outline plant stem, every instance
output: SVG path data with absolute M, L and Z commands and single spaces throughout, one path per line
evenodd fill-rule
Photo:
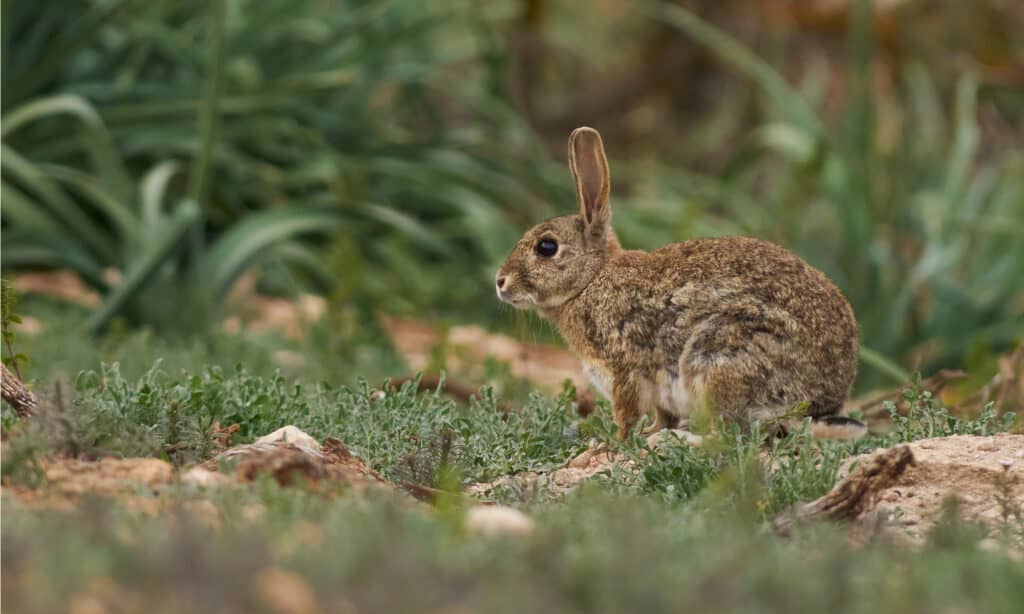
M 904 370 L 892 361 L 878 352 L 862 345 L 859 349 L 859 358 L 865 364 L 875 369 L 898 383 L 905 383 L 910 381 L 910 374 Z
M 212 0 L 209 6 L 211 13 L 209 38 L 207 47 L 206 80 L 197 122 L 197 130 L 199 138 L 199 148 L 189 176 L 188 195 L 189 200 L 199 205 L 201 213 L 205 208 L 205 200 L 219 123 L 219 104 L 221 96 L 225 42 L 226 0 Z M 202 260 L 204 249 L 203 227 L 201 223 L 195 225 L 190 232 L 190 250 L 189 257 L 193 274 L 198 277 L 199 264 Z
M 161 234 L 153 240 L 152 244 L 136 261 L 133 267 L 129 269 L 121 283 L 115 286 L 102 305 L 97 308 L 86 323 L 86 330 L 91 334 L 99 333 L 110 321 L 152 276 L 167 259 L 189 228 L 194 228 L 199 217 L 199 208 L 193 201 L 187 200 L 178 206 Z

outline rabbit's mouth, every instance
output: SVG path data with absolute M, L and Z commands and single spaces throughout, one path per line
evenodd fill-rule
M 521 309 L 528 309 L 536 307 L 536 300 L 531 296 L 514 294 L 510 292 L 499 289 L 497 289 L 496 293 L 499 300 L 516 308 Z

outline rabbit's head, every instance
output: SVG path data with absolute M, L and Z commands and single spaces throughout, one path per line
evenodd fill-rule
M 528 230 L 516 245 L 496 274 L 496 288 L 499 299 L 519 308 L 555 309 L 581 292 L 601 270 L 607 258 L 620 248 L 610 224 L 611 213 L 609 205 L 610 177 L 601 137 L 597 131 L 587 126 L 572 131 L 569 142 L 569 163 L 575 182 L 578 206 L 578 213 L 550 219 Z

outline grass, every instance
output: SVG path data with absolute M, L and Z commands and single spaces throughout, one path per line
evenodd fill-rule
M 217 319 L 221 299 L 239 274 L 259 263 L 276 269 L 288 288 L 338 289 L 352 298 L 399 310 L 430 304 L 423 296 L 455 298 L 472 283 L 449 293 L 432 284 L 416 284 L 420 268 L 443 261 L 453 280 L 486 278 L 496 250 L 514 240 L 515 230 L 500 222 L 501 204 L 514 200 L 536 211 L 550 191 L 545 161 L 508 105 L 483 87 L 493 69 L 486 60 L 489 28 L 506 13 L 501 5 L 485 10 L 463 0 L 430 3 L 282 0 L 263 2 L 81 2 L 59 16 L 33 4 L 4 3 L 3 182 L 6 268 L 57 267 L 73 269 L 105 297 L 85 327 L 96 333 L 117 316 L 136 322 L 195 332 Z M 335 268 L 324 266 L 324 251 L 334 243 L 343 262 Z M 368 269 L 381 283 L 354 280 L 350 271 Z M 407 286 L 401 297 L 385 291 L 396 278 Z M 103 273 L 118 268 L 124 281 L 113 285 Z M 457 114 L 474 120 L 454 126 L 442 117 Z
M 343 490 L 324 494 L 260 481 L 246 488 L 204 492 L 179 484 L 159 496 L 140 491 L 132 503 L 85 496 L 74 509 L 34 509 L 4 493 L 3 558 L 4 597 L 8 607 L 25 612 L 50 611 L 88 600 L 156 610 L 261 611 L 268 608 L 269 579 L 290 571 L 324 609 L 399 611 L 461 606 L 484 611 L 621 611 L 635 608 L 774 611 L 813 610 L 897 612 L 955 607 L 970 611 L 1003 611 L 1022 598 L 1023 568 L 1004 551 L 979 548 L 979 539 L 1019 546 L 1018 510 L 1005 504 L 1006 529 L 992 533 L 961 521 L 954 512 L 917 551 L 880 533 L 853 544 L 840 526 L 804 526 L 788 540 L 774 536 L 763 523 L 794 503 L 819 497 L 833 485 L 840 463 L 849 456 L 898 441 L 957 432 L 993 433 L 1012 426 L 1011 419 L 988 412 L 972 420 L 951 418 L 933 397 L 910 387 L 911 412 L 889 435 L 852 442 L 814 441 L 805 430 L 772 440 L 719 423 L 700 449 L 668 442 L 657 454 L 642 455 L 639 437 L 621 446 L 637 469 L 613 468 L 561 499 L 546 492 L 496 488 L 489 498 L 524 509 L 538 525 L 525 539 L 482 540 L 464 527 L 464 502 L 454 497 L 433 508 L 400 503 L 387 496 L 355 497 Z M 618 446 L 607 405 L 584 420 L 573 413 L 571 388 L 558 397 L 515 396 L 507 414 L 490 388 L 468 405 L 407 385 L 380 398 L 364 380 L 328 385 L 311 373 L 286 375 L 273 366 L 272 353 L 281 340 L 214 335 L 202 343 L 117 331 L 90 354 L 86 351 L 63 366 L 34 368 L 53 408 L 31 422 L 16 421 L 5 407 L 4 487 L 48 489 L 39 461 L 54 453 L 84 457 L 144 455 L 186 465 L 211 458 L 213 423 L 240 425 L 235 443 L 248 441 L 290 422 L 320 439 L 336 436 L 387 478 L 449 489 L 522 471 L 552 469 L 580 452 L 593 437 Z M 376 342 L 364 341 L 334 367 L 350 373 L 367 373 L 380 351 L 368 353 Z M 49 384 L 74 362 L 87 365 L 56 397 Z M 15 342 L 36 361 L 48 342 L 19 335 Z M 119 357 L 123 366 L 102 363 L 96 354 Z M 307 358 L 314 365 L 325 357 L 310 346 Z M 245 354 L 247 366 L 223 362 Z M 141 511 L 159 500 L 160 514 Z M 37 313 L 43 308 L 34 299 L 25 303 Z
M 846 457 L 878 447 L 927 437 L 1004 432 L 1013 427 L 1015 416 L 987 407 L 977 418 L 955 418 L 927 392 L 911 386 L 904 395 L 912 408 L 907 416 L 894 415 L 890 434 L 849 442 L 814 440 L 806 430 L 797 430 L 782 438 L 767 438 L 755 428 L 752 433 L 718 420 L 705 434 L 710 441 L 700 449 L 669 441 L 657 455 L 643 456 L 644 442 L 640 437 L 619 444 L 607 406 L 584 420 L 575 416 L 571 386 L 556 399 L 533 392 L 506 409 L 490 388 L 482 388 L 480 396 L 463 405 L 437 393 L 418 393 L 413 382 L 380 395 L 364 379 L 345 386 L 290 378 L 275 370 L 257 375 L 240 364 L 171 371 L 158 362 L 133 377 L 125 377 L 118 362 L 80 372 L 71 386 L 54 388 L 48 415 L 22 427 L 53 451 L 74 456 L 156 456 L 184 465 L 208 460 L 214 451 L 214 425 L 238 425 L 235 443 L 245 443 L 289 423 L 321 440 L 336 436 L 388 477 L 439 485 L 440 475 L 456 474 L 463 482 L 489 481 L 507 474 L 557 467 L 586 447 L 591 437 L 621 449 L 641 467 L 637 472 L 623 467 L 607 476 L 607 486 L 616 492 L 652 495 L 665 500 L 689 500 L 718 480 L 740 495 L 753 497 L 764 515 L 772 515 L 796 501 L 817 498 L 833 485 L 839 464 Z M 12 415 L 5 414 L 5 425 L 19 427 Z M 17 471 L 15 463 L 4 470 Z
M 71 600 L 93 600 L 161 612 L 202 609 L 215 612 L 271 611 L 262 584 L 266 569 L 293 571 L 324 608 L 366 611 L 418 611 L 457 607 L 475 611 L 606 612 L 644 610 L 889 612 L 958 610 L 978 612 L 1012 611 L 1024 596 L 1024 567 L 1004 554 L 977 548 L 977 530 L 951 517 L 920 550 L 908 549 L 881 537 L 853 546 L 839 528 L 824 526 L 801 529 L 791 540 L 780 540 L 739 515 L 640 498 L 581 491 L 563 503 L 535 509 L 539 529 L 526 539 L 483 541 L 463 530 L 458 510 L 437 514 L 383 500 L 330 499 L 268 484 L 249 492 L 226 492 L 215 496 L 203 515 L 195 512 L 196 493 L 180 492 L 166 516 L 155 517 L 98 500 L 86 502 L 78 512 L 33 511 L 5 501 L 3 569 L 6 605 L 23 613 L 60 610 Z

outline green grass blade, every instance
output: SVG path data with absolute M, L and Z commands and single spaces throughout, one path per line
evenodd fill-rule
M 391 227 L 424 247 L 438 254 L 450 254 L 451 250 L 441 233 L 435 231 L 417 219 L 402 212 L 398 208 L 374 204 L 365 204 L 359 209 L 369 218 Z
M 92 104 L 80 96 L 68 94 L 62 94 L 31 101 L 9 112 L 3 117 L 0 132 L 5 138 L 20 128 L 30 123 L 50 120 L 61 115 L 68 115 L 79 121 L 82 128 L 80 136 L 82 144 L 93 160 L 97 170 L 111 186 L 115 194 L 124 201 L 130 200 L 133 194 L 133 184 L 129 174 L 125 168 L 115 145 L 99 113 Z
M 121 202 L 116 195 L 110 192 L 94 177 L 86 173 L 70 168 L 58 165 L 40 164 L 38 168 L 56 180 L 74 188 L 81 195 L 85 197 L 97 207 L 116 228 L 121 238 L 121 245 L 130 245 L 139 239 L 140 226 L 138 218 L 132 214 L 133 208 L 130 204 Z
M 274 253 L 281 261 L 305 272 L 312 278 L 318 288 L 324 292 L 330 292 L 335 286 L 337 281 L 336 277 L 337 273 L 325 264 L 323 255 L 321 251 L 315 250 L 297 241 L 286 241 L 273 248 Z
M 189 229 L 199 218 L 199 207 L 195 203 L 186 200 L 177 207 L 160 236 L 145 249 L 126 273 L 122 282 L 114 288 L 97 310 L 91 315 L 85 326 L 87 333 L 94 334 L 102 330 L 116 314 L 120 312 L 128 302 L 132 300 L 171 255 Z
M 2 199 L 2 214 L 5 219 L 20 231 L 36 232 L 58 236 L 63 233 L 61 226 L 51 217 L 45 214 L 43 210 L 32 200 L 27 197 L 19 190 L 5 181 L 0 188 L 0 199 Z
M 214 150 L 218 145 L 217 136 L 220 118 L 218 109 L 221 95 L 225 40 L 226 0 L 213 0 L 208 6 L 210 14 L 207 24 L 209 29 L 207 45 L 206 80 L 203 103 L 198 119 L 199 150 L 198 155 L 194 158 L 189 177 L 188 196 L 194 203 L 206 203 L 208 176 L 213 168 Z M 205 251 L 205 240 L 201 226 L 197 225 L 192 229 L 190 240 L 190 256 L 191 272 L 196 278 L 199 274 L 199 267 Z
M 219 119 L 218 111 L 221 94 L 224 57 L 226 9 L 225 0 L 213 0 L 209 5 L 211 15 L 207 25 L 210 29 L 207 53 L 207 77 L 203 98 L 203 102 L 198 120 L 198 131 L 200 143 L 199 155 L 194 159 L 189 178 L 188 197 L 198 203 L 204 202 L 207 177 L 211 167 L 212 151 L 216 144 Z
M 74 95 L 59 95 L 31 101 L 3 115 L 0 136 L 6 138 L 23 126 L 36 121 L 50 118 L 57 115 L 70 115 L 87 125 L 102 126 L 102 119 L 94 107 L 82 97 Z
M 815 111 L 795 87 L 789 85 L 778 71 L 733 37 L 702 19 L 693 12 L 678 5 L 664 3 L 654 16 L 675 28 L 681 30 L 697 42 L 753 80 L 768 96 L 778 111 L 790 121 L 816 136 L 824 135 L 823 127 Z
M 342 219 L 337 211 L 327 210 L 310 210 L 295 208 L 280 208 L 253 213 L 221 235 L 206 252 L 201 271 L 203 286 L 213 300 L 218 301 L 222 298 L 237 277 L 272 246 L 300 235 L 330 232 L 339 225 Z
M 79 51 L 96 40 L 96 35 L 114 14 L 134 0 L 114 0 L 109 2 L 89 3 L 88 7 L 75 5 L 84 5 L 88 3 L 77 3 L 63 7 L 61 11 L 57 11 L 57 19 L 66 19 L 66 25 L 52 36 L 42 40 L 40 46 L 36 49 L 14 48 L 5 50 L 5 74 L 8 53 L 15 53 L 22 64 L 28 63 L 31 67 L 23 65 L 17 72 L 21 78 L 12 80 L 10 89 L 5 86 L 5 96 L 16 101 L 30 95 L 38 88 L 52 79 L 74 59 Z M 80 11 L 69 19 L 64 11 Z M 43 15 L 48 11 L 43 6 Z M 6 9 L 4 19 L 8 17 Z M 40 27 L 40 32 L 45 33 Z
M 942 194 L 945 235 L 958 230 L 956 223 L 956 211 L 964 195 L 973 160 L 979 144 L 979 132 L 975 115 L 977 103 L 978 82 L 972 75 L 966 75 L 957 84 L 954 141 L 952 150 L 945 174 L 945 183 Z
M 117 260 L 117 254 L 109 238 L 104 231 L 83 213 L 80 209 L 47 174 L 5 144 L 0 144 L 0 161 L 4 174 L 13 177 L 25 188 L 34 194 L 53 217 L 60 222 L 67 234 L 73 235 L 85 245 L 108 261 L 112 262 Z
M 141 192 L 142 207 L 141 222 L 145 232 L 153 231 L 165 215 L 162 210 L 169 184 L 175 173 L 181 171 L 181 166 L 177 161 L 169 160 L 158 164 L 148 171 L 142 179 Z
M 910 373 L 903 369 L 898 365 L 882 354 L 862 345 L 859 347 L 859 358 L 862 363 L 876 370 L 896 383 L 908 383 L 910 380 Z

